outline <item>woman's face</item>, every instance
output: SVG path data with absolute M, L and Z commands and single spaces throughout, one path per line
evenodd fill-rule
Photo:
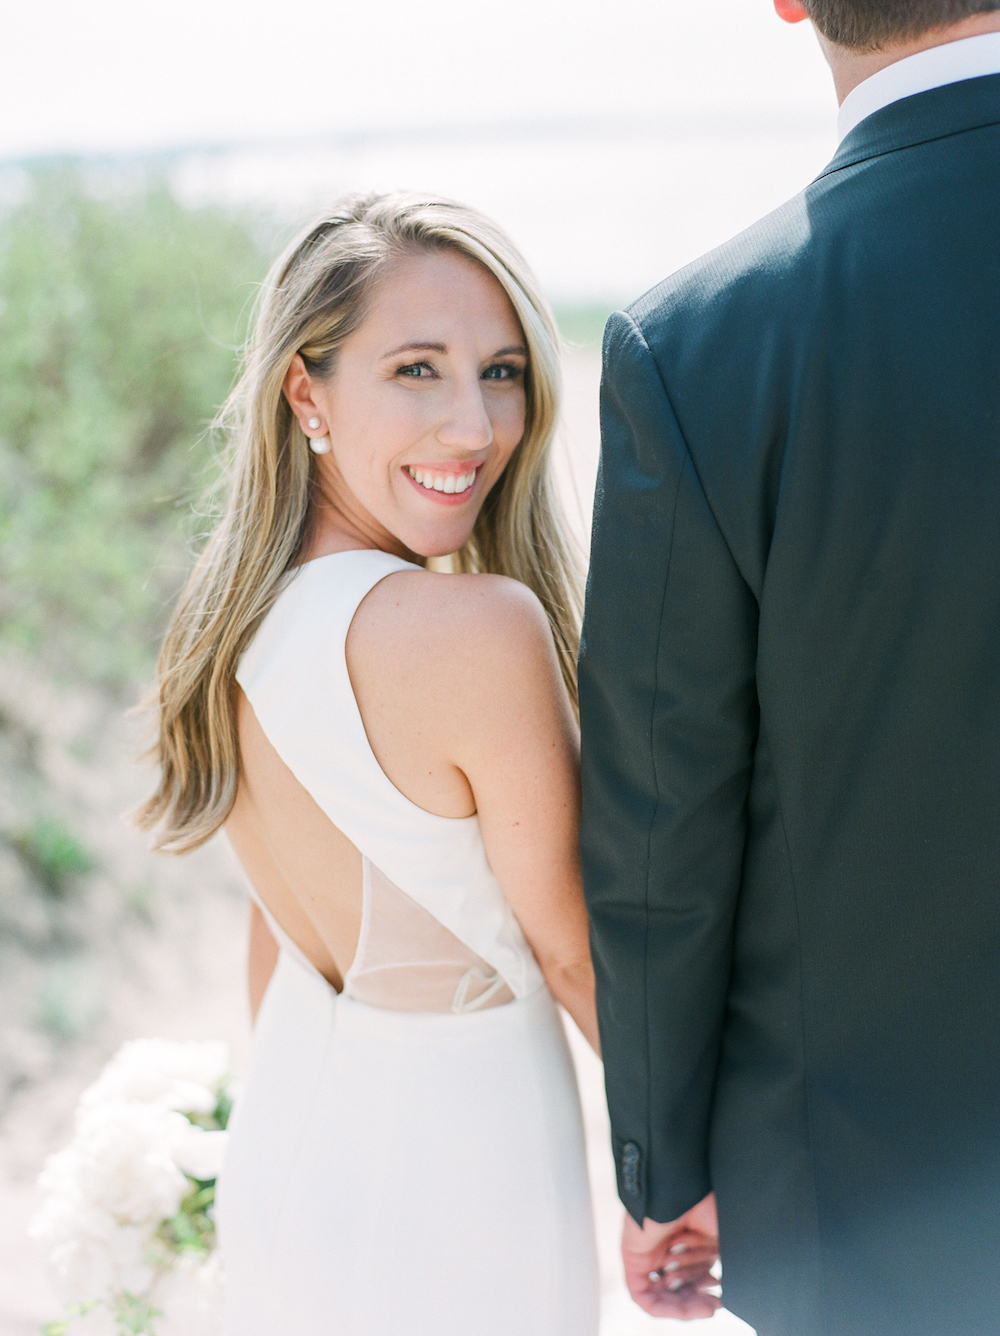
M 428 557 L 457 551 L 468 538 L 484 498 L 498 480 L 523 435 L 526 409 L 525 382 L 527 351 L 521 325 L 502 287 L 485 269 L 454 251 L 416 253 L 396 261 L 378 286 L 367 318 L 340 348 L 332 375 L 325 382 L 309 377 L 297 356 L 285 384 L 286 395 L 308 436 L 328 435 L 332 451 L 317 458 L 327 514 L 343 531 L 384 548 L 390 536 L 407 551 Z M 308 427 L 309 419 L 319 417 L 320 428 Z

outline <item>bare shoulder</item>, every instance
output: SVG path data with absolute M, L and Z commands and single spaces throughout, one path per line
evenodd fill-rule
M 555 665 L 555 653 L 548 621 L 541 603 L 531 590 L 512 578 L 489 574 L 458 575 L 416 571 L 397 573 L 382 580 L 360 604 L 347 639 L 350 665 L 364 670 L 378 665 L 379 675 L 411 679 L 413 674 L 446 675 L 452 686 L 467 672 L 479 679 L 483 670 L 506 675 L 521 665 L 536 672 L 543 661 Z

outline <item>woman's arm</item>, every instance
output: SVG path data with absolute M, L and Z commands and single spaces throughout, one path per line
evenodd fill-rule
M 560 672 L 547 619 L 535 596 L 514 582 L 494 580 L 481 625 L 470 630 L 464 676 L 480 685 L 465 727 L 453 734 L 453 757 L 472 787 L 489 860 L 537 958 L 553 996 L 566 1008 L 596 1052 L 600 1052 L 587 914 L 584 902 L 578 850 L 580 801 L 578 728 Z
M 248 957 L 248 978 L 251 1018 L 255 1022 L 264 994 L 277 963 L 279 948 L 257 904 L 251 901 L 251 912 Z

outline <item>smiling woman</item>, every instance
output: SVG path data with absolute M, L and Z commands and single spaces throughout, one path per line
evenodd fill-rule
M 223 825 L 252 886 L 251 993 L 257 1014 L 252 1065 L 235 1112 L 218 1204 L 231 1336 L 289 1336 L 335 1330 L 366 1336 L 595 1336 L 596 1268 L 578 1096 L 555 998 L 597 1048 L 594 986 L 577 851 L 579 807 L 575 696 L 576 586 L 550 490 L 548 453 L 559 393 L 557 342 L 552 317 L 517 252 L 488 220 L 449 202 L 398 196 L 350 200 L 298 239 L 268 276 L 243 376 L 224 419 L 233 425 L 233 461 L 227 509 L 182 597 L 163 648 L 160 672 L 160 788 L 140 816 L 169 851 L 191 849 Z M 452 557 L 452 574 L 426 569 L 428 558 Z
M 158 828 L 157 849 L 184 853 L 208 839 L 225 820 L 235 800 L 238 777 L 237 719 L 230 686 L 239 657 L 296 566 L 330 548 L 328 516 L 342 511 L 347 547 L 374 546 L 419 561 L 452 553 L 455 570 L 508 575 L 534 592 L 548 617 L 564 682 L 575 701 L 575 668 L 581 600 L 574 562 L 554 495 L 549 466 L 560 380 L 556 324 L 521 256 L 490 220 L 449 202 L 400 195 L 350 198 L 305 230 L 279 258 L 266 278 L 242 375 L 219 419 L 231 442 L 226 508 L 179 602 L 164 642 L 160 665 L 160 786 L 140 814 L 141 825 Z M 442 475 L 447 457 L 478 474 L 471 503 L 441 528 L 423 508 L 401 509 L 405 465 Z M 482 303 L 490 325 L 475 334 L 483 391 L 455 390 L 464 374 L 455 354 L 414 346 L 421 338 L 448 347 L 427 330 L 423 304 L 431 292 L 454 337 L 476 319 L 469 303 Z M 456 396 L 454 420 L 440 425 L 431 456 L 398 457 L 392 469 L 369 470 L 372 450 L 412 450 L 420 440 L 400 425 L 400 395 L 437 405 L 443 388 Z M 496 406 L 498 437 L 483 445 L 483 426 L 487 400 Z M 306 448 L 315 439 L 332 441 L 329 461 Z M 391 532 L 389 504 L 406 523 L 400 536 Z M 345 467 L 359 493 L 346 483 Z

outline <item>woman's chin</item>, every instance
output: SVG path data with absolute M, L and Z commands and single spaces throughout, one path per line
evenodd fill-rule
M 407 531 L 398 531 L 395 536 L 410 551 L 424 559 L 446 558 L 460 550 L 468 540 L 472 531 L 472 525 L 433 527 L 429 532 L 427 526 L 407 526 Z
M 451 557 L 463 547 L 465 539 L 456 543 L 442 543 L 426 544 L 410 549 L 425 560 L 432 561 L 443 560 Z

